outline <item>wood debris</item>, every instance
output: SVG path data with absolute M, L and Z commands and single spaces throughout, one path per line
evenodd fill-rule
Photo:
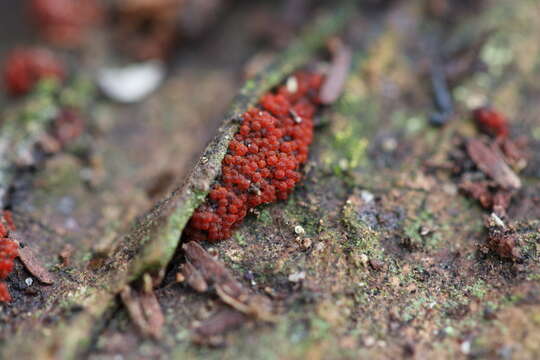
M 464 180 L 459 186 L 461 190 L 473 198 L 478 200 L 483 208 L 487 209 L 491 209 L 493 202 L 493 195 L 489 189 L 491 182 L 487 181 L 476 181 Z
M 75 249 L 74 248 L 71 244 L 66 244 L 62 249 L 58 255 L 59 258 L 63 266 L 69 266 L 71 256 L 73 255 Z
M 19 258 L 24 266 L 32 275 L 38 279 L 41 283 L 49 285 L 54 283 L 55 279 L 53 275 L 44 266 L 30 246 L 26 245 L 19 248 Z
M 162 336 L 162 330 L 164 322 L 164 317 L 159 303 L 153 290 L 148 291 L 142 290 L 140 291 L 132 289 L 130 286 L 126 286 L 120 294 L 121 299 L 125 306 L 128 312 L 130 317 L 143 336 L 150 336 L 157 340 Z
M 181 272 L 185 280 L 192 288 L 198 292 L 206 292 L 208 289 L 208 285 L 204 279 L 201 273 L 188 261 L 182 265 Z
M 503 258 L 514 260 L 519 260 L 521 257 L 520 240 L 518 235 L 512 227 L 505 225 L 503 221 L 494 213 L 486 219 L 486 227 L 488 231 L 487 246 L 488 244 L 489 249 L 498 255 Z
M 501 186 L 506 189 L 517 189 L 521 188 L 521 182 L 519 178 L 511 168 L 506 163 L 502 155 L 498 152 L 494 151 L 494 149 L 487 146 L 479 139 L 471 139 L 466 143 L 467 153 L 479 169 L 485 174 L 491 178 Z
M 215 346 L 223 344 L 224 340 L 222 335 L 243 325 L 248 319 L 248 317 L 242 313 L 233 309 L 227 308 L 217 312 L 217 313 L 195 326 L 192 335 L 192 341 L 198 344 L 211 345 Z
M 478 130 L 489 136 L 482 135 L 462 142 L 463 150 L 457 149 L 453 154 L 456 170 L 460 177 L 459 188 L 467 195 L 477 200 L 484 209 L 491 211 L 491 215 L 486 218 L 485 225 L 487 232 L 486 247 L 481 247 L 496 254 L 502 258 L 517 261 L 522 259 L 520 238 L 516 231 L 511 226 L 507 226 L 503 220 L 508 220 L 507 210 L 514 196 L 522 186 L 521 181 L 516 172 L 522 170 L 526 163 L 526 155 L 524 149 L 527 142 L 520 140 L 516 141 L 510 138 L 510 131 L 506 117 L 490 107 L 484 106 L 473 111 L 473 118 Z
M 343 44 L 339 39 L 336 39 L 330 44 L 333 55 L 333 57 L 331 65 L 324 81 L 321 87 L 319 98 L 321 103 L 326 105 L 334 103 L 342 93 L 344 86 L 350 67 L 352 59 L 352 53 L 349 47 Z
M 274 321 L 274 316 L 272 313 L 272 305 L 269 299 L 264 296 L 253 294 L 241 285 L 224 265 L 213 257 L 200 245 L 196 242 L 191 241 L 182 246 L 188 260 L 192 264 L 194 269 L 189 269 L 198 271 L 205 282 L 212 286 L 214 290 L 223 302 L 243 313 L 265 321 Z

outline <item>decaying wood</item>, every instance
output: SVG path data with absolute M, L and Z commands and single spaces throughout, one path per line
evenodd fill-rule
M 492 208 L 493 202 L 493 196 L 488 188 L 492 185 L 491 182 L 486 181 L 478 182 L 473 182 L 469 180 L 463 180 L 459 185 L 460 189 L 473 198 L 478 200 L 483 208 L 488 209 Z
M 72 317 L 69 329 L 61 326 L 48 330 L 51 335 L 46 338 L 39 337 L 36 330 L 33 343 L 33 350 L 51 357 L 66 359 L 76 358 L 85 349 L 80 343 L 86 341 L 103 320 L 102 316 L 116 306 L 115 297 L 131 282 L 138 279 L 145 273 L 160 274 L 173 256 L 178 244 L 183 229 L 195 208 L 203 202 L 212 182 L 218 174 L 229 143 L 239 126 L 236 118 L 257 102 L 260 96 L 281 82 L 295 69 L 313 60 L 318 51 L 323 47 L 327 39 L 342 29 L 351 14 L 349 7 L 340 4 L 333 11 L 315 19 L 306 29 L 304 33 L 266 69 L 245 84 L 235 98 L 214 139 L 207 147 L 196 165 L 183 184 L 139 220 L 127 234 L 116 241 L 113 249 L 97 272 L 91 288 L 85 291 L 76 300 L 76 305 L 84 309 Z M 230 302 L 239 307 L 245 306 L 244 311 L 253 313 L 262 318 L 268 318 L 257 303 L 257 297 L 248 298 L 254 303 L 235 302 L 234 292 Z M 6 354 L 15 353 L 28 338 L 10 342 L 10 347 L 4 349 Z M 224 287 L 219 289 L 225 299 L 231 292 L 232 288 Z
M 355 55 L 341 99 L 323 111 L 327 126 L 318 128 L 303 179 L 288 201 L 261 207 L 236 229 L 235 236 L 200 254 L 203 265 L 196 265 L 192 258 L 174 280 L 175 267 L 166 276 L 166 286 L 153 290 L 161 261 L 148 261 L 175 250 L 159 248 L 158 244 L 173 244 L 179 238 L 156 242 L 155 252 L 142 252 L 141 244 L 152 244 L 162 233 L 148 225 L 153 220 L 158 230 L 172 212 L 162 214 L 159 204 L 150 215 L 141 219 L 129 237 L 109 241 L 116 248 L 86 268 L 87 260 L 95 251 L 78 248 L 69 267 L 54 265 L 57 280 L 53 286 L 33 285 L 40 292 L 32 298 L 15 289 L 17 281 L 11 281 L 17 303 L 44 298 L 46 304 L 26 314 L 11 304 L 1 307 L 7 339 L 2 345 L 5 358 L 49 358 L 149 358 L 374 358 L 531 358 L 538 352 L 539 222 L 535 220 L 539 205 L 537 127 L 539 71 L 531 55 L 539 51 L 536 45 L 540 28 L 532 21 L 532 30 L 519 26 L 532 14 L 531 2 L 481 2 L 489 5 L 485 13 L 471 13 L 466 2 L 430 1 L 444 4 L 457 12 L 440 26 L 450 33 L 440 42 L 443 49 L 470 40 L 498 22 L 501 26 L 479 50 L 485 73 L 463 73 L 451 93 L 455 104 L 453 120 L 440 129 L 428 126 L 430 87 L 417 78 L 419 63 L 424 61 L 417 49 L 429 39 L 434 20 L 425 17 L 424 1 L 378 1 L 376 8 L 360 14 L 347 41 Z M 524 133 L 533 144 L 527 169 L 509 160 L 509 153 L 498 143 L 505 162 L 516 173 L 524 170 L 520 190 L 507 190 L 477 167 L 462 149 L 461 135 L 474 136 L 468 110 L 483 100 L 509 113 L 512 134 Z M 165 318 L 161 340 L 143 339 L 135 320 L 149 326 L 138 291 L 155 292 Z M 266 292 L 280 317 L 276 325 L 258 323 L 233 281 L 255 293 Z M 477 194 L 487 196 L 488 212 L 457 191 L 460 181 L 478 182 Z M 137 309 L 126 319 L 126 311 L 117 311 L 115 292 L 128 285 Z M 54 263 L 64 243 L 60 236 L 49 243 L 54 249 L 46 258 Z M 500 206 L 508 215 L 482 225 L 482 217 L 493 212 L 500 216 Z M 165 94 L 180 95 L 166 88 L 142 108 L 146 109 Z M 450 151 L 459 152 L 460 167 L 448 162 Z M 181 189 L 171 196 L 173 207 L 181 208 Z M 372 15 L 393 12 L 393 22 L 387 23 Z M 187 275 L 200 279 L 190 283 L 205 294 L 188 289 Z M 232 278 L 222 276 L 214 262 L 226 267 Z M 67 289 L 71 296 L 47 295 L 51 291 Z M 424 162 L 439 153 L 437 167 Z M 382 36 L 374 42 L 373 29 L 382 28 Z M 185 253 L 175 259 L 185 261 Z M 139 267 L 126 266 L 141 261 Z M 362 202 L 349 203 L 355 197 Z
M 195 208 L 202 203 L 210 187 L 221 168 L 221 162 L 225 154 L 229 142 L 237 130 L 239 125 L 236 119 L 251 106 L 255 104 L 261 95 L 279 83 L 296 68 L 312 60 L 317 51 L 322 47 L 327 39 L 341 29 L 350 15 L 347 11 L 350 7 L 346 6 L 337 9 L 331 16 L 318 19 L 300 36 L 300 40 L 292 44 L 287 51 L 264 71 L 247 82 L 236 97 L 213 141 L 209 144 L 192 171 L 188 178 L 167 200 L 162 203 L 140 223 L 132 236 L 139 238 L 150 237 L 150 241 L 143 244 L 142 256 L 138 257 L 130 266 L 129 275 L 130 280 L 134 280 L 146 271 L 153 271 L 164 268 L 171 259 L 176 248 L 183 229 Z M 149 237 L 148 231 L 152 233 Z

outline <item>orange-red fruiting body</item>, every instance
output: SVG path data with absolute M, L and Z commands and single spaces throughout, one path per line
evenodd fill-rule
M 507 121 L 506 117 L 500 113 L 491 108 L 487 107 L 481 107 L 473 110 L 473 117 L 475 121 L 477 126 L 483 131 L 491 135 L 498 137 L 507 137 L 509 133 Z
M 10 231 L 15 230 L 10 211 L 4 211 L 0 216 L 0 302 L 4 302 L 11 301 L 11 297 L 6 284 L 4 281 L 12 271 L 14 266 L 14 260 L 18 255 L 18 243 L 9 237 Z
M 234 227 L 239 224 L 250 210 L 262 204 L 286 199 L 296 184 L 302 178 L 298 168 L 308 159 L 308 149 L 313 137 L 313 117 L 318 105 L 318 93 L 322 80 L 322 75 L 313 73 L 300 72 L 294 75 L 293 82 L 294 86 L 281 86 L 275 92 L 264 95 L 261 99 L 258 107 L 252 108 L 242 115 L 242 122 L 238 132 L 230 143 L 222 164 L 221 175 L 211 189 L 206 200 L 194 213 L 188 224 L 185 234 L 192 240 L 204 240 L 215 241 L 229 238 Z
M 52 77 L 60 79 L 64 79 L 64 74 L 63 65 L 55 55 L 48 50 L 41 48 L 21 48 L 13 50 L 9 55 L 4 70 L 5 85 L 9 94 L 13 96 L 23 95 L 30 91 L 39 80 L 48 77 Z

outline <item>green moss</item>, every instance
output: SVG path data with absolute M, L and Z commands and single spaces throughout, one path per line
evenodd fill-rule
M 237 243 L 241 246 L 245 246 L 247 244 L 245 239 L 242 233 L 238 231 L 236 233 L 235 231 L 234 237 Z
M 353 69 L 343 91 L 344 95 L 338 99 L 327 122 L 331 124 L 331 135 L 325 138 L 326 149 L 321 156 L 322 164 L 337 176 L 346 177 L 350 171 L 369 164 L 367 150 L 370 143 L 370 138 L 375 130 L 379 117 L 379 103 L 371 98 L 362 76 L 365 57 L 364 52 L 360 52 L 355 55 Z
M 362 253 L 371 258 L 380 259 L 383 257 L 383 250 L 379 243 L 380 233 L 372 229 L 366 224 L 358 218 L 358 215 L 352 203 L 348 202 L 343 206 L 342 217 L 343 224 L 349 231 L 349 241 L 347 245 L 348 249 L 357 253 Z
M 502 302 L 502 305 L 506 306 L 510 306 L 519 302 L 520 301 L 522 301 L 524 297 L 523 294 L 510 294 L 504 298 Z
M 433 214 L 426 210 L 422 210 L 415 218 L 408 218 L 405 220 L 403 229 L 404 235 L 410 242 L 410 243 L 413 248 L 424 248 L 428 250 L 433 250 L 439 248 L 442 242 L 443 238 L 441 231 L 437 227 L 437 223 Z M 422 235 L 423 229 L 426 229 L 426 234 Z M 449 230 L 448 226 L 445 230 Z
M 259 213 L 257 217 L 258 221 L 262 223 L 261 224 L 265 225 L 269 225 L 272 224 L 273 220 L 271 215 L 267 208 L 263 208 Z
M 488 290 L 488 286 L 487 286 L 486 282 L 481 279 L 479 279 L 471 286 L 467 288 L 467 292 L 468 291 L 475 297 L 481 300 L 484 298 Z
M 335 124 L 333 133 L 329 140 L 329 146 L 330 150 L 324 153 L 322 159 L 325 166 L 333 171 L 336 176 L 344 176 L 348 171 L 353 170 L 368 163 L 367 158 L 367 151 L 369 143 L 368 137 L 369 135 L 368 129 L 370 124 L 374 123 L 378 113 L 375 103 L 365 99 L 350 95 L 346 95 L 341 98 L 336 106 L 336 110 L 331 121 Z

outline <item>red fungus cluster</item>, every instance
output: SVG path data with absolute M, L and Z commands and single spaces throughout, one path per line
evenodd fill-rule
M 83 39 L 86 31 L 89 27 L 99 22 L 102 16 L 102 10 L 99 1 L 95 0 L 32 0 L 30 4 L 30 11 L 33 19 L 39 28 L 41 35 L 47 40 L 57 45 L 70 47 L 79 45 Z
M 4 302 L 11 301 L 11 297 L 7 285 L 4 281 L 14 268 L 14 260 L 18 255 L 18 243 L 9 237 L 9 232 L 15 230 L 15 227 L 11 217 L 11 212 L 5 211 L 0 214 L 0 302 Z
M 286 85 L 280 87 L 273 93 L 266 94 L 260 101 L 260 107 L 251 109 L 242 115 L 243 120 L 238 132 L 229 145 L 228 152 L 223 161 L 221 176 L 212 188 L 206 201 L 194 213 L 186 229 L 186 235 L 193 240 L 205 240 L 216 241 L 230 237 L 233 228 L 242 221 L 250 209 L 262 204 L 286 199 L 301 176 L 298 168 L 308 159 L 308 149 L 313 137 L 313 118 L 318 102 L 318 94 L 322 79 L 322 75 L 302 72 L 294 75 Z
M 481 107 L 473 110 L 473 117 L 477 126 L 483 131 L 493 136 L 497 137 L 506 138 L 509 133 L 508 127 L 507 120 L 504 115 L 488 107 Z
M 14 96 L 23 95 L 30 91 L 39 80 L 47 77 L 51 77 L 60 79 L 64 79 L 64 73 L 63 66 L 59 59 L 51 52 L 42 48 L 20 48 L 12 51 L 9 55 L 5 65 L 4 76 L 6 89 L 10 95 Z

